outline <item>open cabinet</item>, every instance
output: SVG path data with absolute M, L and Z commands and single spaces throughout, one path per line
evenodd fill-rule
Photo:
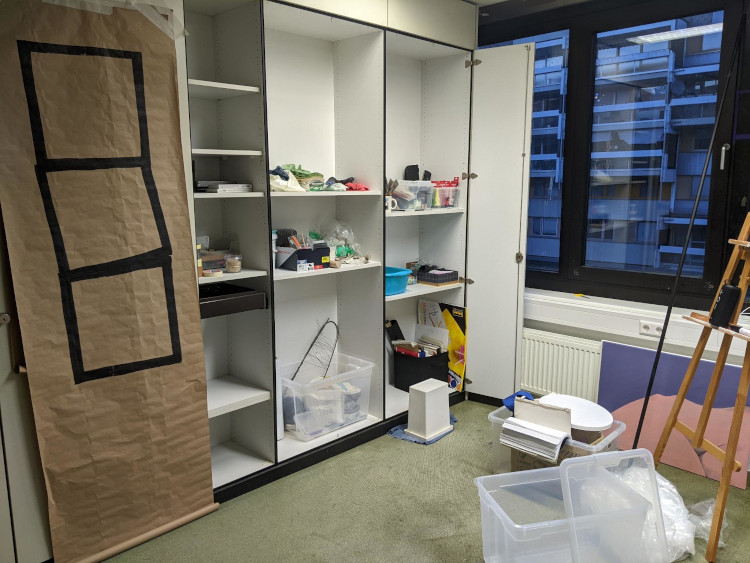
M 458 271 L 461 282 L 440 286 L 421 284 L 407 286 L 406 292 L 386 297 L 386 320 L 397 320 L 406 340 L 415 340 L 418 300 L 422 298 L 467 308 L 468 318 L 466 372 L 469 392 L 500 398 L 512 393 L 518 360 L 523 297 L 523 264 L 516 259 L 525 247 L 525 206 L 527 193 L 529 121 L 530 117 L 529 79 L 533 53 L 523 45 L 514 50 L 502 48 L 483 50 L 472 63 L 472 52 L 389 32 L 386 38 L 386 177 L 401 180 L 406 166 L 418 164 L 421 173 L 428 169 L 433 180 L 448 180 L 459 176 L 457 195 L 448 207 L 399 210 L 386 209 L 386 266 L 404 268 L 407 263 L 416 261 Z M 408 393 L 395 387 L 394 351 L 386 341 L 386 415 L 390 417 L 408 411 Z
M 339 334 L 336 352 L 374 363 L 369 385 L 369 401 L 366 418 L 310 440 L 300 440 L 291 431 L 279 432 L 278 457 L 280 462 L 373 424 L 383 419 L 382 289 L 383 231 L 382 218 L 384 45 L 383 30 L 271 2 L 264 3 L 268 122 L 269 168 L 290 163 L 340 179 L 354 177 L 356 182 L 369 187 L 369 191 L 321 192 L 271 192 L 271 225 L 274 230 L 293 229 L 301 233 L 324 230 L 337 221 L 349 226 L 368 261 L 303 272 L 279 268 L 274 270 L 275 334 L 278 379 L 301 362 L 318 329 L 329 319 L 338 324 Z M 284 390 L 280 380 L 277 384 L 277 415 L 282 426 Z M 294 425 L 287 414 L 286 426 Z M 278 246 L 289 246 L 279 239 Z
M 260 1 L 219 3 L 203 0 L 185 0 L 185 20 L 189 34 L 186 41 L 193 184 L 204 181 L 251 184 L 253 191 L 245 193 L 200 193 L 189 187 L 195 238 L 221 256 L 225 250 L 241 254 L 241 270 L 218 277 L 198 277 L 201 303 L 219 283 L 229 283 L 240 288 L 270 293 L 269 226 L 267 196 L 265 105 L 263 95 L 262 11 Z M 207 380 L 207 398 L 212 451 L 213 484 L 216 488 L 272 465 L 276 461 L 274 437 L 272 311 L 270 307 L 247 310 L 235 307 L 227 301 L 220 314 L 201 312 Z
M 524 265 L 515 258 L 524 252 L 533 53 L 525 45 L 483 50 L 476 61 L 474 52 L 273 0 L 186 0 L 187 64 L 193 180 L 253 184 L 249 193 L 190 193 L 194 234 L 198 240 L 242 255 L 242 271 L 215 278 L 198 278 L 199 290 L 227 282 L 265 295 L 255 306 L 202 313 L 214 484 L 219 491 L 249 490 L 251 484 L 325 457 L 325 453 L 375 436 L 401 419 L 408 408 L 408 393 L 395 389 L 392 352 L 385 346 L 384 318 L 398 320 L 408 339 L 414 337 L 418 297 L 468 308 L 467 391 L 499 398 L 513 391 L 522 319 Z M 339 328 L 333 359 L 367 366 L 366 382 L 357 381 L 358 416 L 317 431 L 288 384 L 321 326 L 330 320 Z M 321 232 L 338 223 L 352 228 L 363 259 L 334 268 L 286 269 L 273 250 L 289 245 L 285 236 L 273 241 L 272 231 Z M 402 179 L 405 167 L 414 164 L 431 172 L 433 180 L 459 179 L 458 192 L 450 204 L 409 211 L 384 210 L 386 178 Z M 416 259 L 458 271 L 462 279 L 450 286 L 411 285 L 406 293 L 385 297 L 384 266 L 401 266 Z M 354 178 L 366 191 L 272 191 L 269 171 L 290 164 L 337 179 Z
M 386 178 L 403 180 L 406 166 L 418 164 L 420 172 L 429 171 L 433 180 L 449 180 L 459 176 L 458 189 L 450 206 L 421 209 L 386 210 L 386 266 L 405 268 L 407 262 L 419 261 L 458 271 L 462 279 L 466 270 L 466 203 L 467 179 L 461 176 L 468 172 L 471 87 L 471 52 L 388 31 L 386 35 Z M 420 284 L 407 286 L 406 292 L 386 297 L 386 320 L 397 320 L 406 340 L 414 340 L 418 298 L 423 298 L 464 306 L 464 283 L 457 282 L 444 286 Z M 386 343 L 387 382 L 386 387 L 386 413 L 389 417 L 408 411 L 408 392 L 395 388 L 394 350 Z

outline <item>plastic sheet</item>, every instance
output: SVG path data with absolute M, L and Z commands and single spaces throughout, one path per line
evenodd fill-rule
M 710 533 L 715 507 L 715 499 L 709 499 L 698 503 L 689 507 L 689 515 L 688 517 L 695 527 L 695 537 L 708 541 Z M 722 530 L 719 538 L 718 547 L 725 547 L 726 545 L 722 539 L 724 536 L 724 531 L 727 525 L 726 518 L 722 523 Z
M 670 561 L 679 561 L 695 553 L 694 537 L 696 525 L 690 520 L 688 511 L 681 496 L 673 484 L 665 478 L 657 473 L 657 483 Z M 650 498 L 650 480 L 646 468 L 634 466 L 616 473 L 617 477 L 634 490 L 646 498 Z M 654 538 L 643 538 L 647 542 L 654 541 Z M 644 526 L 644 532 L 650 529 L 650 526 Z M 654 518 L 653 513 L 649 513 L 649 518 Z

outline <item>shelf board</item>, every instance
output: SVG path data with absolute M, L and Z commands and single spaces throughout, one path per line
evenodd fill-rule
M 193 148 L 191 152 L 193 156 L 222 156 L 226 157 L 235 156 L 262 156 L 262 151 L 250 150 L 240 150 L 218 149 L 205 149 Z
M 384 297 L 386 302 L 414 298 L 429 294 L 458 289 L 464 286 L 462 283 L 455 283 L 442 286 L 434 286 L 420 283 L 413 285 L 408 285 L 405 293 L 397 294 Z
M 211 447 L 211 458 L 213 487 L 216 488 L 273 465 L 271 461 L 260 459 L 245 448 L 231 440 Z
M 207 380 L 207 393 L 208 417 L 212 418 L 218 416 L 253 405 L 270 400 L 271 396 L 270 392 L 255 387 L 239 379 L 229 376 Z
M 205 284 L 218 283 L 224 281 L 228 281 L 252 278 L 255 277 L 261 277 L 267 275 L 267 271 L 261 270 L 243 269 L 239 273 L 225 273 L 221 276 L 217 277 L 199 277 L 197 282 L 201 285 Z
M 417 217 L 429 215 L 458 214 L 465 213 L 465 209 L 461 207 L 452 207 L 450 208 L 437 208 L 421 210 L 390 211 L 385 212 L 386 218 L 407 217 Z
M 726 328 L 724 328 L 712 325 L 708 322 L 708 317 L 695 313 L 691 315 L 683 315 L 682 318 L 700 325 L 717 331 L 729 336 L 748 342 L 750 342 L 750 337 L 744 335 Z
M 339 268 L 327 268 L 304 272 L 299 272 L 288 270 L 278 268 L 274 270 L 274 281 L 279 281 L 291 279 L 298 279 L 306 277 L 337 274 L 358 270 L 372 268 L 377 268 L 381 266 L 380 262 L 371 260 L 368 264 L 355 264 L 343 265 Z
M 358 196 L 362 197 L 371 196 L 382 196 L 381 192 L 369 190 L 371 191 L 353 191 L 337 192 L 333 191 L 293 192 L 271 191 L 271 198 L 282 197 L 329 197 L 334 196 L 338 197 L 349 196 L 347 197 Z
M 409 405 L 409 393 L 396 388 L 393 384 L 389 384 L 385 386 L 386 405 L 385 403 L 386 413 L 386 418 L 390 418 L 397 415 L 408 411 Z
M 381 419 L 369 414 L 367 418 L 344 427 L 306 442 L 298 440 L 290 432 L 285 432 L 283 439 L 279 440 L 277 444 L 278 458 L 279 462 L 286 460 L 331 442 L 337 439 L 368 427 L 381 421 Z
M 193 195 L 194 199 L 216 199 L 239 198 L 265 198 L 265 192 L 244 192 L 242 193 L 194 193 Z
M 215 100 L 226 99 L 260 92 L 259 87 L 193 79 L 188 79 L 188 90 L 191 97 L 210 100 Z

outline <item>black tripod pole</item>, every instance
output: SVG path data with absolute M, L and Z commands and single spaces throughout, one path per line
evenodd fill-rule
M 667 331 L 668 325 L 676 299 L 678 286 L 682 273 L 698 208 L 708 170 L 715 141 L 720 118 L 732 78 L 736 70 L 735 66 L 738 59 L 743 41 L 746 20 L 744 13 L 735 40 L 727 75 L 720 100 L 716 110 L 716 118 L 701 176 L 682 250 L 676 275 L 671 290 L 670 299 L 657 348 L 646 392 L 645 397 L 633 443 L 633 448 L 637 448 L 654 383 Z

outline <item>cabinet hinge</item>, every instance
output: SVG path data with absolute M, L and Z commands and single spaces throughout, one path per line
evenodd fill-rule
M 3 325 L 8 325 L 11 321 L 11 316 L 7 313 L 0 313 L 0 326 Z
M 482 63 L 480 59 L 474 59 L 473 61 L 471 60 L 466 60 L 465 63 L 465 68 L 469 68 L 473 66 L 477 66 Z
M 479 176 L 475 173 L 470 173 L 463 172 L 462 174 L 462 178 L 463 180 L 470 179 L 475 179 Z
M 515 259 L 518 264 L 519 264 L 523 261 L 524 257 L 523 253 L 521 252 L 517 252 L 515 255 Z
M 459 277 L 459 282 L 468 285 L 472 285 L 474 282 L 474 280 L 469 278 L 465 278 L 461 277 L 460 279 Z

